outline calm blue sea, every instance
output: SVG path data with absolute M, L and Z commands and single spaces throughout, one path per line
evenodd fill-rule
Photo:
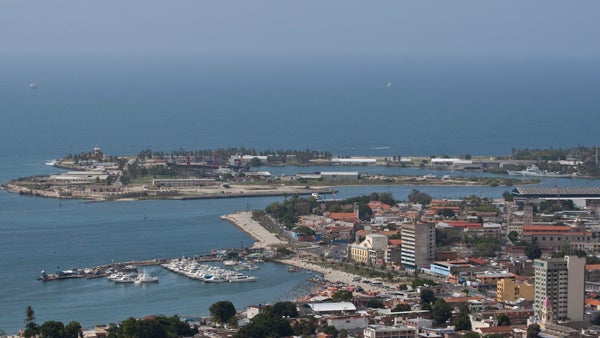
M 43 164 L 47 160 L 100 147 L 106 154 L 134 154 L 145 148 L 161 151 L 243 146 L 258 149 L 324 149 L 338 155 L 505 155 L 518 148 L 586 146 L 598 146 L 597 128 L 600 124 L 600 63 L 596 60 L 529 59 L 481 60 L 351 56 L 326 57 L 276 56 L 191 56 L 187 57 L 125 56 L 0 56 L 0 181 L 58 171 Z M 285 267 L 271 264 L 258 271 L 259 282 L 240 285 L 207 285 L 190 281 L 157 268 L 150 271 L 162 277 L 159 284 L 141 287 L 113 285 L 105 280 L 77 280 L 42 283 L 36 280 L 39 271 L 91 266 L 116 261 L 201 254 L 217 247 L 235 247 L 252 244 L 250 237 L 217 217 L 247 207 L 262 208 L 280 198 L 183 201 L 150 201 L 107 203 L 91 203 L 33 198 L 0 192 L 0 329 L 13 333 L 23 327 L 25 307 L 32 305 L 39 323 L 49 320 L 80 321 L 85 327 L 151 314 L 206 315 L 210 304 L 222 299 L 231 299 L 239 310 L 244 306 L 290 298 L 299 289 L 306 287 L 308 274 L 289 274 Z M 436 197 L 459 197 L 472 194 L 499 197 L 506 187 L 417 187 Z M 392 192 L 395 197 L 404 199 L 414 187 L 340 187 L 339 198 L 374 192 Z M 427 170 L 357 167 L 348 170 L 395 174 L 427 174 Z M 546 185 L 599 185 L 595 180 L 545 180 Z M 318 168 L 270 168 L 287 173 L 314 171 Z M 37 90 L 28 89 L 33 80 L 39 85 Z

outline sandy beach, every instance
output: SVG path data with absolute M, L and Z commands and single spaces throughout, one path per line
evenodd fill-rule
M 252 219 L 252 211 L 246 212 L 238 212 L 220 217 L 228 221 L 238 227 L 256 240 L 252 247 L 253 248 L 266 248 L 281 245 L 288 245 L 287 241 L 280 240 L 276 235 L 268 231 L 257 222 Z

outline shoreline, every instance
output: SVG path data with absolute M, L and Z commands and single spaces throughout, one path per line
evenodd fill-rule
M 247 234 L 255 240 L 255 242 L 252 246 L 252 248 L 267 248 L 282 245 L 289 245 L 288 241 L 284 241 L 280 239 L 274 234 L 270 232 L 253 219 L 252 218 L 252 211 L 241 211 L 222 216 L 220 218 L 227 221 Z
M 382 286 L 369 285 L 356 281 L 357 277 L 363 278 L 361 276 L 320 266 L 301 258 L 299 254 L 297 254 L 291 258 L 283 259 L 277 259 L 276 262 L 287 265 L 292 266 L 322 274 L 326 283 L 321 283 L 314 288 L 319 292 L 311 292 L 314 293 L 321 293 L 331 287 L 328 283 L 344 283 L 349 286 L 361 286 L 367 292 L 383 293 L 389 291 L 386 287 L 393 286 L 393 284 L 383 282 Z M 280 245 L 289 245 L 288 241 L 282 241 L 252 218 L 252 211 L 240 211 L 227 215 L 221 216 L 221 219 L 226 220 L 255 239 L 256 242 L 252 245 L 252 248 L 265 248 L 274 247 Z

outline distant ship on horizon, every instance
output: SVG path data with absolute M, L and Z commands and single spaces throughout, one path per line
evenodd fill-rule
M 29 88 L 30 90 L 34 90 L 38 89 L 38 85 L 37 82 L 33 81 L 31 83 L 30 81 Z

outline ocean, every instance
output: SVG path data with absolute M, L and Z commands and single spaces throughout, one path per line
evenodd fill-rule
M 72 153 L 89 152 L 96 146 L 108 155 L 135 154 L 143 149 L 162 151 L 242 147 L 257 149 L 311 149 L 329 151 L 336 155 L 392 156 L 461 155 L 509 155 L 513 149 L 599 145 L 596 129 L 600 122 L 600 63 L 596 60 L 536 59 L 532 58 L 484 60 L 356 56 L 222 56 L 208 55 L 180 56 L 0 55 L 0 181 L 60 171 L 43 163 Z M 310 286 L 310 273 L 291 275 L 283 265 L 266 264 L 257 272 L 258 282 L 238 285 L 206 285 L 175 276 L 157 267 L 149 271 L 162 277 L 159 284 L 140 287 L 115 285 L 103 280 L 72 280 L 43 283 L 36 280 L 40 271 L 84 267 L 120 261 L 201 254 L 213 249 L 250 245 L 253 240 L 218 216 L 247 208 L 263 208 L 280 197 L 217 200 L 92 203 L 35 198 L 0 192 L 0 273 L 0 329 L 12 334 L 23 327 L 26 306 L 34 307 L 38 324 L 48 320 L 79 321 L 85 327 L 153 314 L 206 315 L 211 303 L 229 298 L 239 311 L 248 305 L 287 299 Z M 374 192 L 389 192 L 403 200 L 415 188 L 437 197 L 460 197 L 473 194 L 499 198 L 507 187 L 379 187 L 338 187 L 340 198 Z M 399 168 L 349 167 L 342 170 L 390 174 L 428 174 L 427 170 Z M 597 180 L 544 179 L 543 185 L 599 185 Z M 276 174 L 317 171 L 321 167 L 299 168 L 264 168 Z M 30 81 L 38 83 L 38 90 L 29 89 Z

